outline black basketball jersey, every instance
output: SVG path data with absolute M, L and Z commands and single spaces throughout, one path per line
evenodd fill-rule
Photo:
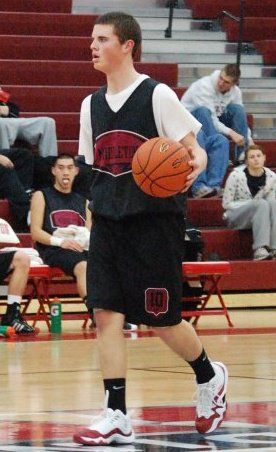
M 150 213 L 184 213 L 186 195 L 181 194 L 168 198 L 155 198 L 144 193 L 136 184 L 132 176 L 131 167 L 132 158 L 138 147 L 148 139 L 159 136 L 155 123 L 152 102 L 153 91 L 158 83 L 152 79 L 146 78 L 133 92 L 118 112 L 112 111 L 106 100 L 106 85 L 91 96 L 91 119 L 93 135 L 94 157 L 91 191 L 91 209 L 93 214 L 116 220 L 132 215 Z
M 66 227 L 70 225 L 85 226 L 86 214 L 86 199 L 77 193 L 73 192 L 69 193 L 63 193 L 57 190 L 53 187 L 48 187 L 41 190 L 44 196 L 45 202 L 45 206 L 44 219 L 42 229 L 52 235 L 58 227 Z M 37 242 L 36 246 L 39 252 L 49 248 L 49 245 L 45 245 Z

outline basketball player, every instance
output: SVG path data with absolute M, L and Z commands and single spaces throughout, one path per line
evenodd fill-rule
M 222 363 L 210 362 L 192 326 L 181 319 L 182 261 L 183 257 L 184 219 L 186 193 L 163 199 L 150 197 L 142 192 L 134 183 L 131 172 L 131 161 L 136 148 L 147 139 L 160 135 L 179 141 L 188 148 L 193 169 L 186 186 L 186 191 L 206 165 L 206 154 L 198 144 L 195 137 L 200 128 L 199 124 L 181 104 L 172 90 L 142 74 L 137 73 L 133 61 L 141 43 L 141 29 L 133 17 L 123 13 L 107 13 L 97 19 L 92 34 L 91 52 L 93 67 L 106 75 L 107 85 L 92 95 L 84 99 L 81 109 L 81 121 L 79 153 L 86 156 L 86 163 L 93 165 L 93 177 L 91 191 L 93 222 L 87 270 L 88 305 L 93 308 L 98 330 L 98 344 L 105 394 L 105 408 L 101 416 L 91 422 L 90 426 L 78 430 L 74 436 L 74 442 L 87 445 L 104 445 L 112 443 L 130 443 L 135 439 L 125 402 L 126 353 L 122 327 L 125 318 L 131 323 L 151 325 L 157 334 L 171 349 L 189 363 L 195 373 L 198 387 L 198 399 L 196 419 L 196 428 L 200 433 L 212 432 L 222 421 L 226 408 L 225 396 L 227 383 L 227 369 Z
M 59 227 L 66 227 L 70 225 L 85 226 L 90 230 L 91 224 L 91 214 L 88 208 L 88 201 L 80 195 L 72 191 L 72 186 L 78 171 L 74 158 L 66 154 L 57 157 L 53 163 L 52 169 L 52 173 L 54 177 L 54 185 L 35 192 L 32 197 L 31 208 L 31 234 L 41 257 L 46 264 L 53 267 L 60 267 L 65 273 L 76 277 L 79 294 L 86 303 L 86 278 L 87 252 L 81 244 L 75 239 L 56 237 L 53 233 Z

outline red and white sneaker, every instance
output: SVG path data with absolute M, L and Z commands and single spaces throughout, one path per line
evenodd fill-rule
M 228 379 L 228 372 L 226 366 L 219 362 L 211 362 L 215 372 L 215 376 L 208 382 L 203 384 L 198 384 L 198 398 L 196 410 L 196 418 L 195 425 L 199 433 L 203 434 L 212 432 L 220 425 L 223 420 L 227 408 L 226 399 L 226 394 Z
M 108 391 L 106 391 L 105 406 L 103 413 L 93 419 L 90 426 L 79 429 L 76 434 L 73 435 L 73 441 L 79 444 L 94 446 L 108 445 L 112 443 L 123 444 L 128 444 L 133 442 L 135 438 L 134 432 L 133 432 L 130 419 L 128 415 L 123 413 L 119 410 L 112 410 L 111 408 L 107 408 L 108 395 Z

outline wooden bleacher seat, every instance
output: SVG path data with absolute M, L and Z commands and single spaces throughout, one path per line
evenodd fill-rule
M 43 14 L 35 12 L 0 12 L 0 30 L 1 35 L 52 36 L 57 36 L 90 37 L 94 23 L 98 15 L 81 15 L 73 14 L 53 13 Z M 9 26 L 12 22 L 13 27 Z
M 30 12 L 35 11 L 41 13 L 53 12 L 60 13 L 70 13 L 72 8 L 72 0 L 30 0 L 26 1 L 18 0 L 1 0 L 0 5 L 0 11 L 5 11 Z
M 77 80 L 78 86 L 101 86 L 106 83 L 104 74 L 92 68 L 90 61 L 71 61 L 17 60 L 7 59 L 1 61 L 1 86 L 6 85 L 35 85 L 48 86 L 52 85 L 57 86 L 74 86 Z M 138 72 L 147 74 L 153 78 L 170 86 L 177 86 L 178 82 L 178 67 L 176 63 L 158 63 L 136 62 L 135 66 Z
M 186 297 L 183 294 L 183 302 L 197 301 L 200 305 L 197 310 L 188 311 L 182 310 L 182 317 L 195 317 L 193 324 L 196 326 L 199 319 L 202 315 L 224 315 L 226 318 L 229 326 L 233 327 L 227 308 L 222 296 L 220 285 L 219 286 L 221 278 L 231 273 L 231 267 L 229 262 L 225 261 L 221 261 L 211 262 L 182 262 L 183 281 L 199 281 L 204 283 L 204 294 L 199 296 L 194 296 Z M 207 305 L 212 295 L 216 295 L 217 296 L 221 306 L 219 309 L 208 309 Z
M 186 5 L 192 9 L 193 18 L 200 19 L 215 19 L 218 17 L 222 10 L 226 10 L 234 15 L 239 16 L 240 12 L 240 0 L 186 0 Z M 257 16 L 262 17 L 264 16 L 271 17 L 276 15 L 275 4 L 274 0 L 245 0 L 245 5 L 244 6 L 246 16 Z

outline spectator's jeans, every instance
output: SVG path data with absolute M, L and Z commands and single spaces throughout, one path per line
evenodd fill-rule
M 239 146 L 235 145 L 235 159 L 238 159 L 241 153 L 245 151 L 248 141 L 248 130 L 247 117 L 243 106 L 236 104 L 229 104 L 222 115 L 218 117 L 219 121 L 226 125 L 228 127 L 234 130 L 245 138 L 245 146 Z M 193 116 L 195 116 L 202 125 L 202 129 L 208 137 L 209 136 L 219 133 L 218 132 L 215 127 L 212 119 L 211 112 L 208 108 L 204 107 L 200 107 L 192 111 Z
M 201 147 L 205 149 L 207 154 L 208 159 L 207 163 L 207 167 L 198 177 L 192 187 L 192 193 L 194 193 L 198 190 L 204 185 L 213 188 L 219 189 L 221 186 L 226 172 L 228 167 L 229 161 L 229 143 L 228 139 L 221 134 L 216 133 L 210 136 L 206 136 L 202 130 L 197 134 L 197 139 Z

